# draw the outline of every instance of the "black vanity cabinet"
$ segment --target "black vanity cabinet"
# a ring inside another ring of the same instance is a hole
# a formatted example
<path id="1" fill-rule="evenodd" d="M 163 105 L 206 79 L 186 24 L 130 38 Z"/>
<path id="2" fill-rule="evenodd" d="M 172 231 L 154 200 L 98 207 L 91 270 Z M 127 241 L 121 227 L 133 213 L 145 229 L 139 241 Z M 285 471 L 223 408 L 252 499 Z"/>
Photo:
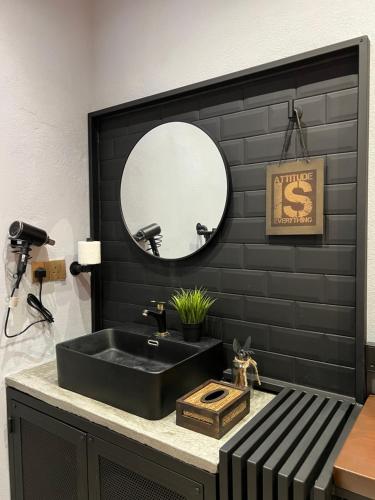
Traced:
<path id="1" fill-rule="evenodd" d="M 16 390 L 7 388 L 9 426 L 9 452 L 12 500 L 172 500 L 215 500 L 217 496 L 216 491 L 217 475 L 201 470 L 77 416 L 56 408 Z"/>
<path id="2" fill-rule="evenodd" d="M 87 467 L 87 434 L 81 431 L 19 402 L 12 400 L 11 405 L 11 415 L 9 428 L 12 438 L 9 444 L 13 448 L 9 451 L 13 456 L 12 498 L 19 500 L 77 499 L 88 500 Z"/>
<path id="3" fill-rule="evenodd" d="M 202 485 L 175 472 L 159 465 L 127 450 L 97 438 L 89 436 L 88 441 L 90 499 L 99 500 L 129 499 L 136 500 L 200 500 L 204 498 Z"/>

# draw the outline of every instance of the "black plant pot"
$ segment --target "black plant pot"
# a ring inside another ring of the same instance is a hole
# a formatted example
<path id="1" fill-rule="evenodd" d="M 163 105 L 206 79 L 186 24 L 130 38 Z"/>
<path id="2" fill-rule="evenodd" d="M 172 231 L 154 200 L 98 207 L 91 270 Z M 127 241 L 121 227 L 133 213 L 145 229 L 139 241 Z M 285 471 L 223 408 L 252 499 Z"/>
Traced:
<path id="1" fill-rule="evenodd" d="M 203 323 L 195 324 L 186 324 L 182 323 L 182 327 L 183 337 L 184 341 L 189 342 L 199 342 L 201 336 Z"/>

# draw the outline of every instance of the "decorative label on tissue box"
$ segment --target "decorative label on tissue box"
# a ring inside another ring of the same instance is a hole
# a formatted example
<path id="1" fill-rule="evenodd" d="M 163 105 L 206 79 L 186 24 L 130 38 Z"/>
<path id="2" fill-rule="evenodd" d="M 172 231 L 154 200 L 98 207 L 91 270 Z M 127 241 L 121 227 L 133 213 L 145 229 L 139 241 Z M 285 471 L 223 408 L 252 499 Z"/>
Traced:
<path id="1" fill-rule="evenodd" d="M 194 431 L 219 439 L 224 435 L 246 415 L 250 412 L 250 389 L 238 387 L 225 382 L 220 382 L 213 380 L 209 380 L 176 401 L 176 424 Z"/>

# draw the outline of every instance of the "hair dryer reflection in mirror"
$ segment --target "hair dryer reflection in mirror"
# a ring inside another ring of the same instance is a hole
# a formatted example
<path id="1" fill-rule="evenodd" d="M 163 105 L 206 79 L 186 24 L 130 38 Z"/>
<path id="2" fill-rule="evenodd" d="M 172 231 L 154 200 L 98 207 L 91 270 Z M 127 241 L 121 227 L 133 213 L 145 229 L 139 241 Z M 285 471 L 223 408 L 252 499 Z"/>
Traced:
<path id="1" fill-rule="evenodd" d="M 161 234 L 161 227 L 157 223 L 153 223 L 149 225 L 142 228 L 137 231 L 138 232 L 132 236 L 138 244 L 145 244 L 145 251 L 152 251 L 153 255 L 159 257 L 160 255 L 158 248 L 161 246 L 163 236 Z"/>

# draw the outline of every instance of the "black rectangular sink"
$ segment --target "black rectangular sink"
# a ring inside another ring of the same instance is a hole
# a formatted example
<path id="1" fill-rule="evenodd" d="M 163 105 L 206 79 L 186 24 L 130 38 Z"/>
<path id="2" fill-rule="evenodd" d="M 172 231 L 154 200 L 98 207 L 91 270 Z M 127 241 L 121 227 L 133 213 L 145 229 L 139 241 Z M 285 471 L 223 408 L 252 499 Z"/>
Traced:
<path id="1" fill-rule="evenodd" d="M 185 343 L 178 332 L 172 332 L 169 337 L 155 338 L 150 335 L 154 330 L 142 325 L 129 325 L 125 327 L 107 329 L 58 344 L 56 348 L 58 379 L 59 386 L 151 420 L 160 419 L 175 410 L 176 399 L 208 379 L 221 377 L 223 366 L 221 341 L 211 338 L 204 338 L 198 343 Z"/>

